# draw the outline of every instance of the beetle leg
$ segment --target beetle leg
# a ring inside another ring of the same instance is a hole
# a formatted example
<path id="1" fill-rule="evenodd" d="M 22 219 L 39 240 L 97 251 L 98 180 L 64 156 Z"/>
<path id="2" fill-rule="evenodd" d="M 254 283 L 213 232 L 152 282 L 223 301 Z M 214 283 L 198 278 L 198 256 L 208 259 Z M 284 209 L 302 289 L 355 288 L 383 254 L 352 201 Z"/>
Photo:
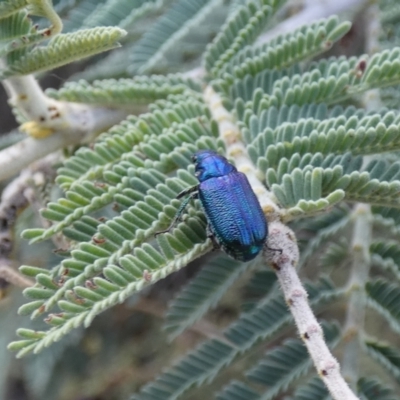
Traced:
<path id="1" fill-rule="evenodd" d="M 190 194 L 190 198 L 191 198 L 197 195 L 197 190 L 198 192 L 199 185 L 195 185 L 195 186 L 188 188 L 179 193 L 176 197 L 178 199 L 179 199 L 189 194 Z"/>
<path id="2" fill-rule="evenodd" d="M 208 237 L 211 241 L 213 245 L 213 247 L 212 251 L 218 250 L 220 249 L 220 245 L 217 240 L 215 235 L 210 228 L 209 224 L 208 226 L 207 224 L 207 239 Z"/>
<path id="3" fill-rule="evenodd" d="M 190 194 L 182 203 L 179 208 L 172 222 L 169 227 L 165 230 L 156 232 L 155 235 L 156 236 L 160 234 L 170 232 L 178 223 L 184 211 L 189 203 L 197 194 L 198 193 L 193 191 L 196 189 L 197 191 L 197 186 L 188 189 L 178 194 L 177 199 L 185 194 Z"/>

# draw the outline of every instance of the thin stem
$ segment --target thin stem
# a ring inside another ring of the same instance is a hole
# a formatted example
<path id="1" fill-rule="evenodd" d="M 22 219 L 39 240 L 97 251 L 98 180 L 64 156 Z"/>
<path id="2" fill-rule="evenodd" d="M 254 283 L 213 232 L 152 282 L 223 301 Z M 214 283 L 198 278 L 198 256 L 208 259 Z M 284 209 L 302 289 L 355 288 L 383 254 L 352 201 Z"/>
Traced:
<path id="1" fill-rule="evenodd" d="M 52 3 L 46 0 L 44 0 L 37 2 L 37 3 L 33 9 L 33 11 L 39 11 L 38 15 L 45 17 L 49 19 L 52 25 L 50 31 L 51 31 L 51 35 L 54 35 L 62 31 L 63 24 L 61 19 L 54 9 Z M 47 34 L 50 35 L 50 33 Z"/>
<path id="2" fill-rule="evenodd" d="M 370 262 L 370 255 L 369 248 L 371 240 L 372 231 L 371 214 L 370 206 L 365 204 L 357 204 L 353 213 L 354 221 L 354 227 L 351 251 L 353 258 L 351 269 L 351 274 L 349 279 L 350 295 L 348 304 L 346 321 L 344 331 L 345 342 L 342 365 L 344 375 L 354 388 L 359 377 L 359 362 L 362 351 L 360 340 L 364 325 L 366 302 L 366 296 L 364 288 L 369 276 Z"/>
<path id="3" fill-rule="evenodd" d="M 268 220 L 271 221 L 279 218 L 280 212 L 274 195 L 268 191 L 259 178 L 257 170 L 249 157 L 244 144 L 242 141 L 241 133 L 235 122 L 233 115 L 226 110 L 222 104 L 222 100 L 219 94 L 215 92 L 210 85 L 205 89 L 204 96 L 205 102 L 208 104 L 212 117 L 218 124 L 220 137 L 225 143 L 227 156 L 233 159 L 238 170 L 245 173 L 254 192 L 257 196 L 261 206 Z"/>
<path id="4" fill-rule="evenodd" d="M 299 252 L 294 233 L 279 221 L 280 211 L 272 193 L 267 190 L 258 177 L 256 168 L 249 158 L 239 130 L 232 115 L 223 107 L 220 96 L 210 86 L 205 89 L 204 98 L 210 109 L 213 119 L 218 122 L 220 137 L 225 143 L 228 156 L 234 159 L 238 169 L 246 174 L 253 189 L 256 194 L 269 221 L 269 237 L 267 245 L 270 249 L 282 249 L 282 253 L 275 251 L 265 251 L 265 260 L 275 268 L 282 289 L 296 323 L 297 327 L 318 372 L 335 400 L 353 400 L 357 399 L 340 373 L 340 368 L 338 362 L 332 355 L 324 340 L 322 330 L 313 313 L 307 300 L 307 294 L 302 285 L 295 269 L 299 259 Z"/>
<path id="5" fill-rule="evenodd" d="M 21 288 L 25 288 L 33 286 L 34 282 L 26 277 L 24 276 L 16 270 L 9 266 L 6 261 L 2 260 L 0 260 L 0 278 L 16 286 Z"/>
<path id="6" fill-rule="evenodd" d="M 320 377 L 324 382 L 334 400 L 354 400 L 359 398 L 352 391 L 347 383 L 341 374 L 339 363 L 333 356 L 324 340 L 322 329 L 315 317 L 307 299 L 307 293 L 302 285 L 295 269 L 299 259 L 299 252 L 294 233 L 287 227 L 280 222 L 274 222 L 270 224 L 270 233 L 268 241 L 268 247 L 273 248 L 281 248 L 283 253 L 268 251 L 264 251 L 264 258 L 275 270 L 287 303 L 294 318 L 297 328 L 304 343 L 311 357 Z"/>
<path id="7" fill-rule="evenodd" d="M 351 273 L 349 279 L 348 286 L 350 291 L 344 333 L 346 339 L 343 354 L 342 366 L 344 375 L 353 387 L 355 387 L 359 378 L 359 364 L 360 356 L 363 352 L 361 344 L 363 330 L 365 322 L 366 303 L 367 301 L 365 290 L 365 285 L 368 280 L 371 262 L 370 257 L 370 246 L 372 234 L 372 218 L 371 207 L 366 204 L 357 204 L 354 209 L 353 214 L 354 226 L 351 250 L 352 258 Z M 366 14 L 366 47 L 369 54 L 372 54 L 379 50 L 378 38 L 380 29 L 379 18 L 379 10 L 377 5 L 373 5 L 368 10 Z M 379 109 L 382 105 L 378 88 L 367 92 L 364 96 L 364 104 L 367 111 Z M 363 166 L 367 165 L 371 158 L 370 156 L 365 156 L 363 162 Z"/>

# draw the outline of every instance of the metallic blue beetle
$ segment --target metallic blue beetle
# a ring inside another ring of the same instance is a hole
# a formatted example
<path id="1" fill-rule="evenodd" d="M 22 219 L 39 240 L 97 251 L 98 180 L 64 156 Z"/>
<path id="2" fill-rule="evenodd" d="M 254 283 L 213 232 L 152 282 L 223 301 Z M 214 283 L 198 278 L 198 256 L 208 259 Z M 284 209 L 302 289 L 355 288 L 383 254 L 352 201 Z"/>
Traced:
<path id="1" fill-rule="evenodd" d="M 255 258 L 262 249 L 268 234 L 268 228 L 266 219 L 257 198 L 252 189 L 245 174 L 240 172 L 222 156 L 211 150 L 203 150 L 195 153 L 193 160 L 195 164 L 195 174 L 200 183 L 193 187 L 187 189 L 180 193 L 177 198 L 189 195 L 181 205 L 174 220 L 169 228 L 162 232 L 167 232 L 176 225 L 189 202 L 193 198 L 199 198 L 205 213 L 208 223 L 208 235 L 213 241 L 215 247 L 220 247 L 229 255 L 235 259 L 245 261 Z"/>

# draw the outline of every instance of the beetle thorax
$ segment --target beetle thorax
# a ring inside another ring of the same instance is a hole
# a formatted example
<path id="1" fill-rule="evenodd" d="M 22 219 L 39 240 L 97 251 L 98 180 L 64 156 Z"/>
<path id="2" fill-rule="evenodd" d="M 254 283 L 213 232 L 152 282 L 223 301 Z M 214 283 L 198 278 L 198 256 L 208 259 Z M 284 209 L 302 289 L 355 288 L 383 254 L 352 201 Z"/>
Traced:
<path id="1" fill-rule="evenodd" d="M 237 172 L 236 168 L 231 164 L 222 156 L 216 153 L 209 150 L 204 150 L 196 153 L 194 157 L 195 167 L 195 174 L 199 181 L 202 182 L 208 179 L 213 178 L 224 176 L 232 172 Z"/>

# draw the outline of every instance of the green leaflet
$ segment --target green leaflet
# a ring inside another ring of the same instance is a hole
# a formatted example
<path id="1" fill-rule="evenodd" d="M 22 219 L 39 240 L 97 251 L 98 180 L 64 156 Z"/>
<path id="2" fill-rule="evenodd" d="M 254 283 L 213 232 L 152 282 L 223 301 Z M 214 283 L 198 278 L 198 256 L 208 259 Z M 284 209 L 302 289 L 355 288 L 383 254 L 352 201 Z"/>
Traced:
<path id="1" fill-rule="evenodd" d="M 246 377 L 252 382 L 263 386 L 265 390 L 260 397 L 264 400 L 269 400 L 274 398 L 300 377 L 308 372 L 312 365 L 310 358 L 304 345 L 300 339 L 288 339 L 280 346 L 266 352 L 259 362 L 246 373 Z M 332 346 L 338 341 L 340 330 L 337 323 L 328 323 L 323 320 L 322 325 L 327 343 Z"/>
<path id="2" fill-rule="evenodd" d="M 156 10 L 160 5 L 158 0 L 152 0 L 143 2 L 143 0 L 114 0 L 112 1 L 108 1 L 101 5 L 97 3 L 97 7 L 95 7 L 92 13 L 84 13 L 87 15 L 83 15 L 84 19 L 81 26 L 86 28 L 100 26 L 118 26 L 123 29 L 130 26 L 134 22 L 141 17 L 142 17 L 152 10 Z M 74 8 L 75 12 L 79 9 L 79 4 L 78 7 Z"/>
<path id="3" fill-rule="evenodd" d="M 57 181 L 65 188 L 69 188 L 65 198 L 59 199 L 57 203 L 49 203 L 46 209 L 42 211 L 42 217 L 59 222 L 45 231 L 27 231 L 23 234 L 35 241 L 46 239 L 55 233 L 69 227 L 84 215 L 99 209 L 115 201 L 124 209 L 132 206 L 139 201 L 152 202 L 152 197 L 145 199 L 146 192 L 165 181 L 167 173 L 174 171 L 178 167 L 186 167 L 191 161 L 191 156 L 197 147 L 210 148 L 215 147 L 214 141 L 215 129 L 201 115 L 205 109 L 197 102 L 182 103 L 183 98 L 178 103 L 153 114 L 146 115 L 132 124 L 124 122 L 119 130 L 124 129 L 120 135 L 112 134 L 105 138 L 92 149 L 83 148 L 62 167 Z M 160 200 L 150 206 L 160 211 L 178 192 L 169 192 L 160 197 L 160 188 L 152 192 Z M 189 180 L 189 184 L 195 184 L 195 180 Z M 178 191 L 185 188 L 181 186 L 177 186 Z M 147 158 L 146 164 L 143 161 L 143 156 Z M 119 131 L 115 127 L 112 132 Z M 144 214 L 151 212 L 147 209 Z"/>
<path id="4" fill-rule="evenodd" d="M 400 205 L 398 194 L 400 190 L 400 181 L 396 180 L 389 182 L 372 179 L 369 173 L 365 171 L 361 173 L 356 170 L 347 174 L 343 173 L 343 169 L 339 164 L 333 168 L 314 168 L 312 171 L 307 169 L 303 170 L 296 168 L 289 174 L 284 175 L 281 182 L 272 185 L 272 190 L 276 196 L 281 205 L 285 207 L 294 207 L 307 208 L 307 204 L 302 202 L 309 200 L 314 201 L 321 199 L 328 194 L 326 199 L 326 203 L 322 202 L 320 206 L 316 204 L 316 209 L 327 207 L 345 198 L 354 202 L 356 201 L 395 207 L 399 207 Z"/>
<path id="5" fill-rule="evenodd" d="M 229 7 L 216 0 L 162 2 L 158 1 L 120 0 L 97 1 L 85 0 L 72 7 L 69 1 L 56 2 L 60 14 L 67 15 L 65 33 L 81 28 L 95 28 L 54 37 L 46 47 L 30 48 L 41 41 L 22 11 L 1 19 L 5 28 L 1 51 L 9 56 L 9 73 L 35 72 L 49 60 L 49 68 L 113 46 L 122 38 L 122 28 L 129 30 L 123 50 L 97 61 L 85 72 L 89 79 L 65 84 L 60 90 L 49 90 L 46 94 L 57 100 L 128 109 L 136 113 L 99 136 L 94 143 L 76 150 L 58 170 L 56 182 L 66 193 L 50 201 L 40 215 L 52 223 L 45 229 L 25 230 L 23 237 L 33 242 L 62 236 L 68 247 L 58 251 L 65 258 L 50 270 L 31 266 L 21 266 L 21 272 L 36 279 L 36 284 L 24 292 L 30 301 L 19 309 L 21 314 L 44 317 L 48 329 L 18 329 L 20 339 L 9 346 L 20 355 L 39 351 L 77 329 L 90 325 L 95 316 L 125 300 L 133 294 L 185 267 L 190 261 L 210 251 L 211 245 L 206 238 L 206 221 L 197 201 L 189 206 L 182 222 L 171 232 L 154 238 L 154 233 L 167 227 L 179 207 L 178 192 L 197 183 L 190 156 L 201 147 L 224 151 L 218 127 L 202 97 L 205 86 L 212 85 L 236 120 L 247 152 L 256 167 L 258 175 L 281 206 L 281 220 L 293 223 L 302 251 L 301 267 L 314 264 L 313 276 L 328 266 L 331 271 L 352 258 L 350 233 L 353 226 L 352 203 L 362 202 L 373 205 L 372 223 L 391 238 L 375 235 L 370 249 L 374 270 L 386 269 L 398 276 L 398 241 L 400 166 L 398 160 L 400 123 L 396 95 L 392 93 L 393 110 L 365 111 L 357 95 L 369 89 L 399 83 L 399 48 L 392 48 L 371 56 L 310 60 L 329 48 L 349 30 L 350 24 L 333 17 L 312 23 L 265 43 L 253 45 L 269 22 L 278 23 L 283 14 L 274 14 L 284 1 L 266 0 L 231 1 L 232 16 L 220 12 Z M 234 380 L 216 397 L 220 399 L 267 399 L 278 395 L 310 400 L 328 399 L 320 380 L 294 381 L 307 373 L 310 363 L 299 340 L 288 340 L 264 355 L 256 345 L 268 346 L 292 320 L 275 284 L 275 275 L 262 267 L 251 277 L 253 266 L 215 259 L 178 295 L 167 312 L 166 329 L 176 336 L 205 315 L 235 282 L 239 287 L 241 278 L 250 280 L 240 308 L 246 310 L 216 337 L 203 343 L 135 395 L 135 399 L 174 399 L 193 387 L 212 380 L 219 372 L 230 373 L 229 367 L 248 358 L 253 365 L 239 368 L 247 372 L 246 381 Z M 366 285 L 369 302 L 398 330 L 398 284 L 378 279 Z M 364 349 L 387 369 L 391 377 L 398 378 L 398 353 L 394 347 L 370 340 Z M 345 295 L 343 288 L 324 280 L 306 287 L 315 308 Z M 143 76 L 137 74 L 176 68 L 187 71 L 195 66 L 183 59 L 195 60 L 209 41 L 203 60 L 207 76 L 178 74 Z M 392 398 L 382 382 L 361 379 L 359 386 L 364 397 L 373 399 L 373 392 Z M 3 1 L 3 11 L 26 3 Z M 90 81 L 97 76 L 109 76 L 117 79 Z M 18 49 L 9 53 L 9 46 L 14 39 Z M 396 12 L 383 16 L 393 23 Z M 227 20 L 221 30 L 216 21 Z M 23 34 L 32 42 L 23 44 Z M 119 28 L 98 28 L 116 24 Z M 84 44 L 74 52 L 81 39 Z"/>
<path id="6" fill-rule="evenodd" d="M 399 322 L 400 318 L 399 308 L 400 296 L 400 287 L 398 284 L 390 282 L 382 278 L 376 279 L 367 283 L 366 290 L 370 300 L 369 304 L 373 307 L 387 319 L 390 325 L 396 332 L 400 332 L 400 326 Z"/>
<path id="7" fill-rule="evenodd" d="M 315 378 L 311 378 L 307 384 L 300 387 L 295 393 L 295 400 L 330 400 L 331 398 L 322 380 L 318 377 L 313 377 Z"/>
<path id="8" fill-rule="evenodd" d="M 65 162 L 64 166 L 59 169 L 57 181 L 64 189 L 69 189 L 72 183 L 79 181 L 94 180 L 103 176 L 106 172 L 113 173 L 112 177 L 108 175 L 113 184 L 119 183 L 126 174 L 127 165 L 123 163 L 125 157 L 129 163 L 137 167 L 144 165 L 143 161 L 131 151 L 133 147 L 154 139 L 157 136 L 162 134 L 171 136 L 175 136 L 175 129 L 171 129 L 174 124 L 183 123 L 187 120 L 197 118 L 207 113 L 203 104 L 196 99 L 185 96 L 169 96 L 167 101 L 159 101 L 154 104 L 152 113 L 144 114 L 140 118 L 130 117 L 119 125 L 113 127 L 106 133 L 100 136 L 99 143 L 96 143 L 93 149 L 83 147 L 72 157 Z M 121 162 L 121 168 L 116 167 L 117 162 Z M 207 128 L 203 128 L 203 135 L 207 132 Z M 192 140 L 190 138 L 180 139 L 184 141 Z"/>
<path id="9" fill-rule="evenodd" d="M 91 276 L 88 270 L 75 278 L 71 278 L 62 288 L 61 292 L 32 288 L 26 289 L 30 296 L 35 295 L 42 298 L 49 294 L 53 295 L 53 300 L 63 312 L 56 314 L 49 314 L 45 322 L 53 326 L 46 332 L 32 339 L 10 343 L 10 349 L 19 350 L 18 356 L 22 356 L 30 352 L 39 352 L 68 333 L 73 329 L 83 325 L 88 326 L 95 316 L 106 309 L 124 301 L 128 297 L 153 282 L 162 278 L 185 265 L 191 260 L 210 250 L 210 243 L 204 242 L 204 238 L 197 235 L 198 227 L 197 222 L 188 220 L 185 225 L 183 234 L 188 238 L 188 243 L 184 244 L 180 241 L 173 240 L 181 233 L 179 227 L 175 230 L 173 235 L 167 234 L 159 250 L 146 243 L 136 248 L 133 255 L 127 254 L 119 260 L 121 267 L 113 266 L 108 266 L 105 274 L 109 280 L 95 276 L 91 284 L 87 283 Z M 68 290 L 80 285 L 85 285 L 86 281 L 86 290 L 80 290 L 78 296 Z M 165 253 L 162 249 L 167 247 L 176 256 L 171 260 L 165 257 Z M 35 336 L 33 332 L 23 331 L 24 336 Z M 47 310 L 51 307 L 52 303 L 46 304 Z"/>
<path id="10" fill-rule="evenodd" d="M 400 374 L 400 353 L 398 349 L 386 343 L 381 342 L 374 340 L 369 339 L 365 343 L 366 349 L 370 356 L 377 360 L 383 366 L 392 374 L 399 380 Z"/>
<path id="11" fill-rule="evenodd" d="M 189 388 L 206 380 L 211 380 L 224 367 L 231 364 L 235 358 L 251 350 L 259 341 L 271 337 L 282 329 L 289 322 L 291 318 L 283 298 L 279 294 L 271 297 L 265 296 L 258 305 L 246 313 L 242 313 L 240 317 L 225 330 L 223 339 L 211 339 L 203 343 L 190 353 L 182 360 L 159 376 L 155 381 L 144 386 L 138 394 L 133 395 L 132 400 L 159 400 L 167 398 L 175 398 L 186 392 Z M 322 280 L 315 284 L 310 284 L 307 288 L 312 302 L 319 303 L 323 301 L 329 301 L 340 295 L 337 291 L 333 289 L 329 280 Z"/>
<path id="12" fill-rule="evenodd" d="M 227 257 L 223 256 L 209 262 L 186 287 L 180 293 L 170 305 L 166 317 L 165 328 L 172 338 L 180 334 L 189 326 L 199 319 L 211 308 L 215 306 L 231 285 L 239 278 L 242 273 L 248 269 L 248 265 L 237 261 L 233 261 Z"/>
<path id="13" fill-rule="evenodd" d="M 20 9 L 24 7 L 28 4 L 28 0 L 7 0 L 0 3 L 0 14 L 2 19 L 14 14 Z"/>
<path id="14" fill-rule="evenodd" d="M 320 120 L 313 118 L 304 119 L 295 123 L 289 123 L 273 128 L 267 127 L 257 134 L 254 133 L 257 121 L 253 119 L 251 127 L 252 132 L 246 131 L 247 138 L 254 137 L 249 144 L 249 151 L 255 162 L 261 157 L 266 156 L 271 166 L 278 167 L 278 163 L 282 157 L 287 157 L 299 151 L 301 156 L 306 153 L 308 157 L 317 152 L 330 155 L 350 151 L 355 155 L 377 153 L 397 150 L 399 144 L 398 133 L 400 128 L 398 115 L 388 112 L 383 119 L 379 113 L 358 118 L 355 114 L 349 117 L 342 116 Z M 309 159 L 304 159 L 300 162 L 305 165 L 309 162 L 316 163 Z"/>
<path id="15" fill-rule="evenodd" d="M 157 67 L 160 68 L 157 64 L 162 63 L 166 53 L 172 49 L 181 38 L 185 36 L 198 25 L 199 25 L 220 5 L 219 1 L 213 0 L 181 0 L 176 2 L 172 6 L 143 36 L 132 49 L 131 56 L 132 64 L 129 68 L 130 74 L 140 73 L 144 73 Z"/>
<path id="16" fill-rule="evenodd" d="M 218 393 L 216 398 L 219 400 L 226 400 L 234 398 L 238 400 L 259 400 L 261 397 L 259 393 L 255 391 L 255 390 L 245 383 L 238 381 L 234 380 L 228 385 L 219 393 Z"/>
<path id="17" fill-rule="evenodd" d="M 68 34 L 61 34 L 56 36 L 49 42 L 47 46 L 37 47 L 20 57 L 16 57 L 8 63 L 7 69 L 2 73 L 3 77 L 18 75 L 25 75 L 30 73 L 52 69 L 79 59 L 112 49 L 119 46 L 118 41 L 127 33 L 119 28 L 94 28 L 92 29 L 84 30 Z"/>
<path id="18" fill-rule="evenodd" d="M 231 18 L 227 21 L 214 41 L 208 48 L 204 57 L 206 70 L 213 78 L 217 77 L 221 69 L 232 59 L 234 55 L 246 45 L 252 43 L 265 26 L 270 20 L 279 7 L 284 4 L 285 0 L 247 0 L 243 6 L 236 9 Z"/>
<path id="19" fill-rule="evenodd" d="M 395 240 L 380 240 L 378 239 L 371 243 L 370 249 L 372 260 L 374 265 L 378 266 L 383 269 L 391 271 L 396 277 L 400 277 L 400 263 L 399 242 Z"/>
<path id="20" fill-rule="evenodd" d="M 361 378 L 358 383 L 358 389 L 359 393 L 363 395 L 368 400 L 372 400 L 378 398 L 381 400 L 396 400 L 397 394 L 393 389 L 382 383 L 379 380 L 371 378 Z"/>
<path id="21" fill-rule="evenodd" d="M 350 24 L 347 22 L 341 24 L 336 16 L 332 17 L 305 25 L 288 34 L 279 36 L 271 40 L 266 44 L 246 47 L 235 55 L 231 62 L 221 69 L 219 76 L 224 80 L 228 80 L 225 74 L 230 74 L 232 82 L 235 78 L 242 79 L 248 76 L 255 76 L 260 72 L 266 70 L 278 70 L 288 68 L 300 61 L 310 58 L 321 52 L 326 51 L 350 29 Z"/>
<path id="22" fill-rule="evenodd" d="M 169 97 L 170 98 L 175 94 L 179 94 L 191 90 L 200 91 L 200 87 L 198 83 L 190 79 L 184 77 L 178 74 L 172 75 L 164 76 L 160 75 L 146 76 L 138 76 L 132 79 L 106 80 L 96 81 L 92 83 L 83 80 L 67 83 L 64 87 L 57 91 L 53 89 L 45 92 L 50 96 L 59 100 L 63 100 L 75 102 L 81 102 L 106 106 L 119 106 L 135 104 L 147 104 L 156 100 Z M 118 130 L 114 126 L 113 131 Z"/>

